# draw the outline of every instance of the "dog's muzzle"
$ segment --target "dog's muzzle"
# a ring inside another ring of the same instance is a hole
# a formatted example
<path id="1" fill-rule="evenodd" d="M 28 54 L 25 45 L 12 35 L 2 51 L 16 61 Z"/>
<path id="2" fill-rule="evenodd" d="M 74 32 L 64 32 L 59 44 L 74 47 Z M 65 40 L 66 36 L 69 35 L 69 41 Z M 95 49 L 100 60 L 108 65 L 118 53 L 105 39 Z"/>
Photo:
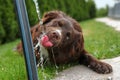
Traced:
<path id="1" fill-rule="evenodd" d="M 49 48 L 47 47 L 52 47 L 56 45 L 60 42 L 61 38 L 61 31 L 59 30 L 55 30 L 53 31 L 49 31 L 46 35 L 42 36 L 41 40 L 40 41 L 40 42 L 44 47 Z"/>

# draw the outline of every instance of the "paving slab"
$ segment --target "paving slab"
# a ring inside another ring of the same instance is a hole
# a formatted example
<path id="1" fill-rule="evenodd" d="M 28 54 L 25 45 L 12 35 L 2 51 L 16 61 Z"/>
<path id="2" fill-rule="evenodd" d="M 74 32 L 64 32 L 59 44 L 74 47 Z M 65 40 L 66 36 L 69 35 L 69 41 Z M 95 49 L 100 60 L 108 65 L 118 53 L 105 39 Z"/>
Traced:
<path id="1" fill-rule="evenodd" d="M 114 28 L 116 29 L 114 30 L 120 31 L 120 20 L 114 19 L 107 17 L 102 17 L 104 18 L 100 18 L 94 19 L 97 21 L 105 23 L 105 24 L 110 26 Z"/>
<path id="2" fill-rule="evenodd" d="M 113 70 L 113 72 L 109 74 L 99 74 L 93 71 L 87 67 L 86 67 L 82 65 L 77 65 L 62 71 L 63 72 L 59 72 L 58 75 L 53 79 L 56 80 L 120 80 L 120 57 L 116 57 L 116 58 L 101 60 L 101 61 L 109 63 L 111 66 L 112 64 Z"/>

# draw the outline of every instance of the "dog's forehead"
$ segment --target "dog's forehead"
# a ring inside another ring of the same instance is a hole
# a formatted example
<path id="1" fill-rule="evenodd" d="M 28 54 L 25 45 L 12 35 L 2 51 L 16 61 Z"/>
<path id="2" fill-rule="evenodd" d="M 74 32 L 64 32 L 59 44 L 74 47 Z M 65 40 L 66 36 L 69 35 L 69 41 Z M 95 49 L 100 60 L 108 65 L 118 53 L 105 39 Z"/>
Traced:
<path id="1" fill-rule="evenodd" d="M 63 22 L 65 24 L 70 22 L 65 18 L 59 18 L 57 19 L 53 19 L 53 22 Z"/>
<path id="2" fill-rule="evenodd" d="M 56 18 L 58 19 L 54 19 L 49 22 L 45 24 L 43 24 L 47 27 L 51 27 L 52 28 L 53 27 L 54 29 L 54 27 L 63 29 L 64 30 L 72 30 L 74 28 L 73 25 L 69 19 L 63 18 Z"/>
<path id="3" fill-rule="evenodd" d="M 69 21 L 64 18 L 55 18 L 57 19 L 53 19 L 47 24 L 52 23 L 63 22 L 67 23 Z"/>

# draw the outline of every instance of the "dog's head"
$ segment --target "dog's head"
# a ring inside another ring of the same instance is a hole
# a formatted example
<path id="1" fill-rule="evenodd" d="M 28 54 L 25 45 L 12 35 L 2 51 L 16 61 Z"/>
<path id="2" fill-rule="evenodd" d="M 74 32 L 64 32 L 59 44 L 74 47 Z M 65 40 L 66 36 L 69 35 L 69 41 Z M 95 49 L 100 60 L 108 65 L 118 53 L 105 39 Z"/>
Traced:
<path id="1" fill-rule="evenodd" d="M 83 39 L 82 35 L 83 37 L 82 33 L 79 28 L 81 27 L 79 26 L 75 27 L 77 26 L 73 23 L 76 21 L 71 22 L 73 21 L 69 19 L 71 18 L 66 17 L 66 15 L 64 13 L 55 11 L 56 12 L 50 12 L 44 15 L 43 20 L 43 25 L 44 25 L 42 29 L 43 33 L 44 32 L 42 37 L 41 40 L 42 45 L 47 48 L 56 47 L 63 47 L 70 46 L 70 45 L 78 42 L 83 43 Z"/>

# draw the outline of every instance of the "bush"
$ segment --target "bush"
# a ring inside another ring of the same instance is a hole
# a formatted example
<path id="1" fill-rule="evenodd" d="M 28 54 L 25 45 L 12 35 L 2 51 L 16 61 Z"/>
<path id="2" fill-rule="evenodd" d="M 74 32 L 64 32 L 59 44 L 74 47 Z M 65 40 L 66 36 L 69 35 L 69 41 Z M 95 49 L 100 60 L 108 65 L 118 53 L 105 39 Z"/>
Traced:
<path id="1" fill-rule="evenodd" d="M 1 16 L 2 12 L 0 12 L 0 44 L 1 44 L 3 39 L 5 36 L 5 31 L 2 25 L 1 20 L 2 14 Z M 1 11 L 1 6 L 0 9 Z"/>
<path id="2" fill-rule="evenodd" d="M 2 43 L 8 42 L 16 39 L 16 33 L 18 32 L 18 28 L 17 25 L 18 27 L 15 17 L 16 17 L 14 12 L 14 8 L 12 0 L 1 0 L 0 3 L 1 8 L 0 6 L 1 15 L 0 17 L 1 17 L 0 23 L 2 23 L 0 25 L 2 25 L 1 28 L 2 26 L 1 30 L 2 28 L 2 34 L 5 36 L 0 39 L 2 39 Z"/>
<path id="3" fill-rule="evenodd" d="M 57 10 L 55 9 L 63 11 L 71 16 L 77 20 L 80 21 L 88 19 L 93 18 L 96 16 L 96 8 L 95 4 L 93 0 L 87 0 L 89 1 L 83 0 L 49 0 L 43 1 L 45 0 L 39 0 L 40 10 L 42 13 L 42 14 L 47 11 L 53 10 Z"/>
<path id="4" fill-rule="evenodd" d="M 108 15 L 108 6 L 105 7 L 107 8 L 102 8 L 98 9 L 96 13 L 97 17 L 103 17 Z"/>
<path id="5" fill-rule="evenodd" d="M 5 32 L 2 25 L 0 23 L 0 45 L 3 41 L 4 36 L 5 38 Z"/>
<path id="6" fill-rule="evenodd" d="M 63 11 L 72 17 L 79 21 L 85 20 L 87 19 L 94 18 L 96 13 L 94 1 L 92 0 L 87 0 L 89 1 L 83 0 L 38 0 L 40 11 L 42 15 L 45 12 L 52 10 L 59 10 Z M 16 18 L 17 17 L 15 13 L 15 8 L 13 4 L 14 3 L 13 0 L 0 0 L 0 36 L 1 34 L 0 39 L 0 45 L 1 43 L 5 43 L 11 41 L 12 41 L 19 37 L 19 35 L 20 35 L 18 26 Z M 35 25 L 38 21 L 38 19 L 36 11 L 35 5 L 33 1 L 34 0 L 25 0 L 26 2 L 27 10 L 29 18 L 29 21 L 31 26 Z"/>
<path id="7" fill-rule="evenodd" d="M 88 9 L 89 17 L 92 18 L 96 17 L 96 8 L 95 4 L 93 0 L 88 0 L 87 4 L 88 8 L 87 6 Z"/>
<path id="8" fill-rule="evenodd" d="M 33 0 L 24 0 L 26 1 L 26 5 L 28 14 L 29 20 L 31 26 L 34 26 L 38 21 L 36 10 Z"/>

